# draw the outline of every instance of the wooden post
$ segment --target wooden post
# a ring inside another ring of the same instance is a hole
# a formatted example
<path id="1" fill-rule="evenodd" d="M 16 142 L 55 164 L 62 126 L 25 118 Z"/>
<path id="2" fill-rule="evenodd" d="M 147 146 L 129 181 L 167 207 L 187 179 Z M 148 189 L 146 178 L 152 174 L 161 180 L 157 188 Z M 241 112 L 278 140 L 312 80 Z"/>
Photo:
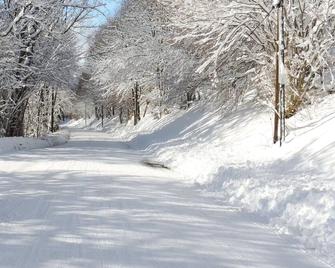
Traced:
<path id="1" fill-rule="evenodd" d="M 285 141 L 286 129 L 285 131 L 286 126 L 285 117 L 286 104 L 285 99 L 285 86 L 286 88 L 284 76 L 286 74 L 281 74 L 280 95 L 280 122 L 281 120 L 280 129 L 280 145 L 282 145 L 282 142 Z M 281 0 L 281 21 L 280 23 L 281 27 L 280 31 L 281 29 L 280 48 L 280 59 L 282 67 L 283 68 L 285 68 L 285 40 L 284 42 L 285 35 L 284 14 L 284 0 Z M 280 70 L 283 71 L 285 70 Z"/>
<path id="2" fill-rule="evenodd" d="M 274 103 L 275 108 L 274 123 L 274 127 L 273 140 L 274 144 L 278 142 L 279 136 L 278 138 L 279 118 L 279 101 L 280 93 L 279 74 L 279 34 L 280 26 L 279 22 L 280 20 L 280 16 L 279 7 L 277 10 L 277 31 L 276 50 L 276 63 L 275 92 L 275 105 Z"/>

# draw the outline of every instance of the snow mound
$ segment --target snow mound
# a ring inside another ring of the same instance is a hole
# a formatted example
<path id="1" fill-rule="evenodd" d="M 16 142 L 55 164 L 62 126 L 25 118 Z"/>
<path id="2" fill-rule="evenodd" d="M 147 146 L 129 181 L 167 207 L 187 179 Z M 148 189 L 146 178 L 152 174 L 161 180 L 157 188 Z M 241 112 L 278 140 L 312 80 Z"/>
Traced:
<path id="1" fill-rule="evenodd" d="M 56 133 L 39 138 L 20 137 L 16 137 L 0 138 L 0 154 L 8 153 L 25 150 L 26 150 L 49 147 L 65 144 L 69 139 L 70 135 L 68 130 L 63 130 Z"/>
<path id="2" fill-rule="evenodd" d="M 288 135 L 282 148 L 272 144 L 272 112 L 263 107 L 248 103 L 243 105 L 229 115 L 223 116 L 217 111 L 208 112 L 204 109 L 196 108 L 162 124 L 158 128 L 153 121 L 146 121 L 146 134 L 140 131 L 130 142 L 131 146 L 151 154 L 153 158 L 183 175 L 186 181 L 194 183 L 221 199 L 260 215 L 281 233 L 291 234 L 300 239 L 307 249 L 313 249 L 328 262 L 335 265 L 335 230 L 335 113 L 334 108 L 335 96 L 330 95 L 319 103 L 307 108 L 288 120 Z"/>

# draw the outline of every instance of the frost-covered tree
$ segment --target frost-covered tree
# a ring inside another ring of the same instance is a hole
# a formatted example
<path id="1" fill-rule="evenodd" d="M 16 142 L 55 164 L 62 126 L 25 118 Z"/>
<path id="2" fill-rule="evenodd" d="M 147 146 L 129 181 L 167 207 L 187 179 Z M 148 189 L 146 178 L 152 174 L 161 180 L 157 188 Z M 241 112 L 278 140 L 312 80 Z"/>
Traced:
<path id="1" fill-rule="evenodd" d="M 136 105 L 147 111 L 148 106 L 160 116 L 168 105 L 180 105 L 184 102 L 190 104 L 197 95 L 214 100 L 226 109 L 233 109 L 250 90 L 263 102 L 274 108 L 273 102 L 276 82 L 276 58 L 278 54 L 278 25 L 279 8 L 270 0 L 243 0 L 233 1 L 205 0 L 201 1 L 167 0 L 129 0 L 124 2 L 120 12 L 98 31 L 90 47 L 86 69 L 91 76 L 88 83 L 97 106 L 97 114 L 114 114 L 119 111 L 121 122 L 124 114 L 128 120 L 132 113 L 136 119 Z M 334 37 L 334 1 L 285 0 L 283 11 L 285 30 L 283 38 L 285 45 L 285 58 L 282 79 L 286 79 L 287 100 L 286 117 L 293 115 L 305 101 L 310 101 L 311 96 L 325 92 L 333 87 Z M 136 85 L 140 88 L 138 95 L 135 91 Z"/>
<path id="2" fill-rule="evenodd" d="M 3 0 L 0 4 L 0 40 L 1 46 L 0 59 L 1 81 L 0 90 L 1 94 L 0 101 L 0 127 L 6 136 L 23 136 L 26 129 L 24 125 L 26 112 L 29 105 L 30 98 L 40 92 L 39 96 L 43 103 L 45 90 L 55 92 L 59 89 L 71 88 L 74 74 L 73 62 L 76 62 L 73 51 L 74 37 L 74 28 L 80 24 L 97 5 L 96 1 L 86 0 L 30 0 L 26 1 L 16 0 Z M 52 111 L 55 104 L 55 100 L 50 103 Z M 57 93 L 52 93 L 53 98 L 57 99 Z"/>
<path id="3" fill-rule="evenodd" d="M 91 82 L 97 93 L 97 100 L 104 101 L 107 107 L 112 101 L 113 107 L 118 106 L 119 112 L 124 114 L 126 108 L 128 113 L 129 107 L 123 107 L 132 103 L 134 107 L 129 108 L 136 112 L 135 104 L 139 101 L 138 107 L 143 107 L 142 116 L 146 114 L 148 108 L 155 110 L 157 115 L 161 116 L 165 109 L 166 105 L 173 105 L 180 102 L 181 97 L 192 93 L 194 95 L 195 90 L 202 80 L 195 71 L 196 63 L 195 57 L 187 52 L 183 47 L 172 45 L 171 32 L 165 8 L 156 0 L 146 0 L 136 1 L 130 0 L 125 2 L 117 16 L 113 18 L 98 31 L 90 49 L 90 55 L 87 65 L 92 75 Z M 139 94 L 136 94 L 137 84 L 139 88 Z"/>
<path id="4" fill-rule="evenodd" d="M 277 47 L 277 9 L 270 0 L 214 1 L 181 1 L 159 0 L 168 9 L 171 16 L 171 25 L 176 29 L 175 41 L 189 48 L 200 60 L 199 72 L 206 72 L 211 74 L 218 90 L 230 99 L 233 95 L 225 93 L 232 92 L 237 97 L 249 88 L 256 89 L 259 95 L 271 102 L 274 91 L 275 69 L 275 58 Z M 308 94 L 312 95 L 333 87 L 333 77 L 332 73 L 334 57 L 334 1 L 284 0 L 284 12 L 285 34 L 284 39 L 286 46 L 285 59 L 288 92 L 287 97 L 288 104 L 286 113 L 288 117 L 295 113 L 299 107 L 305 100 L 309 100 Z"/>

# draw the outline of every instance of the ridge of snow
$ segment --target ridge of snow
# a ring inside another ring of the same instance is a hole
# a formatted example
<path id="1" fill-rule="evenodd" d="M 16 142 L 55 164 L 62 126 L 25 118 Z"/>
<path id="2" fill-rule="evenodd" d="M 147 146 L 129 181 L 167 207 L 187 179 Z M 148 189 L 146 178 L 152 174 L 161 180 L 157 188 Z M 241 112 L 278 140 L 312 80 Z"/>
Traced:
<path id="1" fill-rule="evenodd" d="M 0 154 L 10 153 L 18 151 L 36 149 L 42 148 L 51 147 L 64 144 L 69 140 L 69 131 L 63 130 L 40 138 L 22 137 L 10 137 L 0 138 Z"/>

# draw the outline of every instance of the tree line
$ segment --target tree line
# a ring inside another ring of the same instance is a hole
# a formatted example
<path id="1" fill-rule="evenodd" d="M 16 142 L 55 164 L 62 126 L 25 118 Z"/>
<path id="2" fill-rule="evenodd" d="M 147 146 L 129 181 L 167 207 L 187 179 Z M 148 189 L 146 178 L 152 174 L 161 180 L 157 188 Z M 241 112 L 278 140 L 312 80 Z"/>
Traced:
<path id="1" fill-rule="evenodd" d="M 73 112 L 72 101 L 86 103 L 80 107 L 94 106 L 95 117 L 103 120 L 107 117 L 118 117 L 121 123 L 131 120 L 136 124 L 150 112 L 158 118 L 169 112 L 170 108 L 187 109 L 196 100 L 207 101 L 211 106 L 216 105 L 227 111 L 234 109 L 243 99 L 250 96 L 274 109 L 275 64 L 279 43 L 277 31 L 278 25 L 276 8 L 270 0 L 206 0 L 200 1 L 186 0 L 124 0 L 119 12 L 98 29 L 90 41 L 84 62 L 78 46 L 78 30 L 83 26 L 85 21 L 100 4 L 93 0 L 0 0 L 0 136 L 42 135 L 56 130 L 59 121 L 67 114 Z M 314 98 L 333 92 L 334 84 L 333 68 L 334 60 L 335 0 L 283 0 L 285 60 L 284 64 L 286 84 L 286 102 L 285 117 L 293 116 L 303 105 L 312 102 Z"/>
<path id="2" fill-rule="evenodd" d="M 0 136 L 16 136 L 33 135 L 38 136 L 57 130 L 57 122 L 69 109 L 69 104 L 74 95 L 73 91 L 77 85 L 77 78 L 80 74 L 78 62 L 77 38 L 76 29 L 82 25 L 89 14 L 99 6 L 99 2 L 88 0 L 0 0 Z"/>
<path id="3" fill-rule="evenodd" d="M 97 109 L 96 117 L 102 114 L 119 117 L 121 122 L 134 118 L 135 125 L 148 108 L 160 118 L 169 107 L 187 108 L 194 100 L 203 99 L 220 106 L 225 110 L 232 110 L 246 96 L 253 95 L 255 99 L 274 109 L 275 60 L 278 49 L 278 13 L 271 0 L 244 0 L 232 1 L 206 0 L 202 1 L 166 0 L 125 0 L 119 12 L 97 31 L 91 43 L 84 72 L 89 76 L 83 85 Z M 311 102 L 316 97 L 332 92 L 334 83 L 333 70 L 334 56 L 335 0 L 283 0 L 285 31 L 283 38 L 285 45 L 285 76 L 287 87 L 285 117 L 293 116 L 302 106 Z M 139 95 L 135 94 L 136 88 L 140 88 Z M 138 106 L 144 110 L 140 116 Z"/>

